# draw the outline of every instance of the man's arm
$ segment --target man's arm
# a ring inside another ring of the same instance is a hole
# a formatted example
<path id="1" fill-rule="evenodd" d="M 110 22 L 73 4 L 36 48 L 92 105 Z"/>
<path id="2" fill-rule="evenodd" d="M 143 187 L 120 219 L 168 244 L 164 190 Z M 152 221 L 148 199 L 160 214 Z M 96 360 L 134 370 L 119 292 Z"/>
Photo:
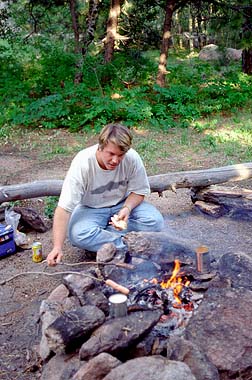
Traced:
<path id="1" fill-rule="evenodd" d="M 118 214 L 118 218 L 121 220 L 125 220 L 127 223 L 130 214 L 132 210 L 140 204 L 144 199 L 144 195 L 140 195 L 133 192 L 131 192 L 127 198 L 125 200 L 124 205 L 121 209 Z"/>
<path id="2" fill-rule="evenodd" d="M 67 228 L 70 217 L 70 213 L 65 210 L 59 206 L 58 206 L 55 211 L 53 223 L 53 241 L 54 245 L 52 251 L 48 254 L 47 259 L 47 263 L 51 266 L 55 265 L 60 262 L 61 259 L 63 255 L 63 251 L 62 251 L 67 232 Z"/>

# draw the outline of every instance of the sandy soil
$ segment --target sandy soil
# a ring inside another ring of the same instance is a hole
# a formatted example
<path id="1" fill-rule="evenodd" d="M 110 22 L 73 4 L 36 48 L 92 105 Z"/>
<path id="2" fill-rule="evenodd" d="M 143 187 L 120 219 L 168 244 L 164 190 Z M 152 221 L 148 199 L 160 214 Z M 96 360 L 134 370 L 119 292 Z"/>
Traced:
<path id="1" fill-rule="evenodd" d="M 27 380 L 40 378 L 40 362 L 34 350 L 40 339 L 39 308 L 41 301 L 46 298 L 50 292 L 60 282 L 59 278 L 46 277 L 42 275 L 26 275 L 0 286 L 0 379 L 5 380 Z M 178 236 L 196 240 L 208 246 L 212 254 L 217 258 L 224 252 L 243 251 L 251 255 L 252 231 L 250 222 L 223 217 L 216 219 L 203 215 L 195 210 L 190 198 L 190 192 L 186 189 L 181 189 L 175 194 L 169 191 L 165 192 L 160 199 L 156 193 L 149 196 L 149 201 L 156 205 L 164 215 L 167 229 L 172 228 Z M 41 161 L 37 156 L 36 151 L 30 152 L 19 151 L 16 147 L 7 144 L 1 149 L 0 158 L 1 163 L 0 170 L 1 184 L 14 184 L 49 178 L 62 179 L 65 174 L 72 157 L 58 156 L 50 160 Z M 47 268 L 45 264 L 37 264 L 32 261 L 32 253 L 30 249 L 18 252 L 14 255 L 0 259 L 0 281 L 22 272 L 47 270 L 52 273 L 57 270 L 53 268 Z M 38 240 L 42 241 L 44 258 L 51 249 L 51 230 L 45 233 L 38 233 L 31 230 L 28 234 L 31 242 Z M 75 249 L 66 242 L 65 251 L 65 261 L 77 262 L 85 259 L 85 253 Z M 43 216 L 43 198 L 26 201 Z M 163 172 L 170 172 L 170 162 L 167 161 L 167 171 L 165 159 L 162 163 Z M 212 166 L 224 166 L 216 161 L 212 162 Z M 176 159 L 172 169 L 176 171 Z M 70 137 L 66 134 L 65 139 Z"/>

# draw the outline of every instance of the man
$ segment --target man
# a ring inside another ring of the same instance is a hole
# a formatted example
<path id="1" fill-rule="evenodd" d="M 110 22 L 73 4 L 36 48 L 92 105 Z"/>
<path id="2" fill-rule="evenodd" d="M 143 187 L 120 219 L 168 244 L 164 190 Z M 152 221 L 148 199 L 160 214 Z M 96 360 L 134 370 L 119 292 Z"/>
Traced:
<path id="1" fill-rule="evenodd" d="M 72 245 L 95 253 L 104 243 L 113 243 L 117 249 L 125 248 L 122 238 L 124 234 L 130 231 L 160 231 L 163 227 L 164 222 L 161 214 L 154 206 L 144 201 L 144 197 L 150 193 L 149 185 L 145 169 L 141 159 L 137 152 L 131 148 L 132 136 L 128 128 L 119 124 L 109 124 L 100 132 L 99 143 L 95 145 L 82 150 L 74 158 L 64 181 L 58 205 L 55 211 L 53 226 L 53 236 L 54 246 L 47 258 L 48 265 L 55 265 L 61 261 L 63 254 L 63 246 L 67 235 Z M 126 228 L 119 226 L 120 220 L 124 222 Z"/>

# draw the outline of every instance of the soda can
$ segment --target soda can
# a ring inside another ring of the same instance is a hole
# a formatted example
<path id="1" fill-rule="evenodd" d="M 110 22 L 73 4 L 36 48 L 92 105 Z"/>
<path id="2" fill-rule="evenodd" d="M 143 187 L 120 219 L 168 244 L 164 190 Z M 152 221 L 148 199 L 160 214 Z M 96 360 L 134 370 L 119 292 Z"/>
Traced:
<path id="1" fill-rule="evenodd" d="M 203 274 L 204 273 L 209 273 L 211 270 L 211 259 L 208 247 L 202 245 L 197 248 L 196 249 L 196 267 L 198 272 Z"/>
<path id="2" fill-rule="evenodd" d="M 127 296 L 123 294 L 119 293 L 118 293 L 111 295 L 109 298 L 109 302 L 110 316 L 113 318 L 122 317 L 127 315 Z"/>
<path id="3" fill-rule="evenodd" d="M 37 263 L 42 261 L 43 260 L 42 251 L 42 246 L 41 242 L 34 242 L 32 245 L 32 258 L 33 262 L 36 262 Z"/>

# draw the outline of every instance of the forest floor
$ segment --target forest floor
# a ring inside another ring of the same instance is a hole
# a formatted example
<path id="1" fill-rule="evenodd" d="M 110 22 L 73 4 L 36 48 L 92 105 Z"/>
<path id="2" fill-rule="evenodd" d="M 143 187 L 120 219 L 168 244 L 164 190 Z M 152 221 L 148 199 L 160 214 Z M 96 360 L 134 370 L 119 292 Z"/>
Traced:
<path id="1" fill-rule="evenodd" d="M 47 298 L 50 292 L 61 282 L 59 278 L 40 275 L 24 275 L 13 280 L 0 287 L 0 379 L 5 380 L 27 380 L 40 378 L 40 361 L 36 353 L 36 347 L 40 340 L 39 307 L 42 300 Z M 227 217 L 214 218 L 201 214 L 195 209 L 190 197 L 190 189 L 179 189 L 176 194 L 166 190 L 161 198 L 156 194 L 151 194 L 148 198 L 164 215 L 167 229 L 173 229 L 175 234 L 180 237 L 196 240 L 208 246 L 215 258 L 226 252 L 233 252 L 242 251 L 251 255 L 252 237 L 252 231 L 251 222 Z M 43 179 L 63 179 L 71 160 L 74 156 L 73 152 L 68 154 L 62 153 L 47 156 L 43 155 L 44 145 L 55 139 L 54 143 L 61 147 L 80 145 L 80 139 L 76 144 L 76 136 L 63 130 L 56 133 L 51 131 L 43 132 L 43 135 L 30 133 L 24 134 L 19 141 L 5 141 L 0 148 L 0 171 L 1 185 L 18 184 Z M 174 149 L 172 155 L 158 158 L 156 164 L 160 170 L 157 174 L 186 170 L 201 169 L 222 166 L 226 164 L 221 155 L 206 156 L 204 152 L 193 153 Z M 33 262 L 31 248 L 16 253 L 0 260 L 0 281 L 22 272 L 47 270 L 53 273 L 57 268 L 46 268 L 46 264 L 38 264 Z M 51 232 L 51 227 L 46 233 L 39 233 L 31 230 L 27 234 L 31 242 L 38 240 L 42 242 L 44 259 L 52 247 Z M 66 242 L 64 261 L 69 262 L 78 262 L 85 259 L 85 253 L 75 249 Z M 23 205 L 34 207 L 50 226 L 50 222 L 44 215 L 44 198 L 23 201 Z M 94 143 L 96 138 L 90 136 L 83 140 L 83 148 Z M 252 181 L 247 181 L 234 184 L 236 186 L 251 188 Z M 166 134 L 167 146 L 172 143 L 174 137 Z M 164 139 L 162 134 L 160 141 Z"/>

